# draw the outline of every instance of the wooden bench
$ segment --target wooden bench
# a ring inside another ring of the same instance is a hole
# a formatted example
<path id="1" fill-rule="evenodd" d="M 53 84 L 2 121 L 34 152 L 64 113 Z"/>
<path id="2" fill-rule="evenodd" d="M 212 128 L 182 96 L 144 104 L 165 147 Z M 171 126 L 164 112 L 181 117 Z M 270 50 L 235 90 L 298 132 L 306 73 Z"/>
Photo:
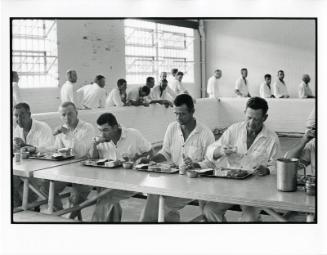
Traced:
<path id="1" fill-rule="evenodd" d="M 34 223 L 41 222 L 79 222 L 74 220 L 58 216 L 47 214 L 31 211 L 25 210 L 27 211 L 23 211 L 16 213 L 13 214 L 13 222 L 32 222 Z"/>

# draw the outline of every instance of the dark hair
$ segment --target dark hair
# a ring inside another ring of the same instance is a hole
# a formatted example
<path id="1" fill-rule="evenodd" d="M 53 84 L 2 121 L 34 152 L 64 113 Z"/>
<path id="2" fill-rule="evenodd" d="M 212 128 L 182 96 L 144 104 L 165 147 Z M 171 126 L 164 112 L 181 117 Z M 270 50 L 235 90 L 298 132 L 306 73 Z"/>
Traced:
<path id="1" fill-rule="evenodd" d="M 177 68 L 173 68 L 171 71 L 172 74 L 176 74 L 178 71 L 178 69 Z"/>
<path id="2" fill-rule="evenodd" d="M 284 73 L 284 71 L 282 70 L 280 70 L 276 73 L 279 74 L 280 72 Z"/>
<path id="3" fill-rule="evenodd" d="M 221 72 L 221 70 L 219 69 L 217 69 L 213 72 Z"/>
<path id="4" fill-rule="evenodd" d="M 63 108 L 70 106 L 72 106 L 76 112 L 77 110 L 77 109 L 74 103 L 69 101 L 65 102 L 64 102 L 59 106 Z"/>
<path id="5" fill-rule="evenodd" d="M 127 83 L 125 79 L 118 79 L 117 84 L 118 87 L 122 86 L 125 82 L 127 85 Z"/>
<path id="6" fill-rule="evenodd" d="M 178 107 L 183 105 L 184 104 L 188 107 L 189 111 L 193 110 L 194 109 L 194 105 L 193 100 L 191 96 L 187 94 L 181 94 L 177 96 L 174 101 L 174 105 Z"/>
<path id="7" fill-rule="evenodd" d="M 116 117 L 111 113 L 104 113 L 102 114 L 98 117 L 97 122 L 98 125 L 102 125 L 107 124 L 112 127 L 116 125 L 118 126 L 118 123 Z"/>
<path id="8" fill-rule="evenodd" d="M 14 109 L 24 109 L 28 112 L 30 112 L 30 106 L 26 103 L 22 102 L 17 104 L 14 106 Z"/>
<path id="9" fill-rule="evenodd" d="M 154 77 L 147 77 L 146 79 L 146 83 L 150 82 L 150 81 L 154 80 Z"/>
<path id="10" fill-rule="evenodd" d="M 264 79 L 270 78 L 271 80 L 271 75 L 269 74 L 265 74 L 264 77 Z"/>
<path id="11" fill-rule="evenodd" d="M 247 71 L 247 68 L 243 68 L 242 67 L 241 72 L 243 71 Z"/>
<path id="12" fill-rule="evenodd" d="M 268 105 L 266 100 L 260 97 L 252 97 L 247 101 L 246 105 L 246 109 L 249 108 L 256 110 L 261 109 L 263 113 L 263 116 L 265 116 L 268 110 Z"/>
<path id="13" fill-rule="evenodd" d="M 145 93 L 147 97 L 148 94 L 149 96 L 150 91 L 150 88 L 146 86 L 142 86 L 144 87 L 141 87 L 141 91 Z"/>
<path id="14" fill-rule="evenodd" d="M 106 78 L 102 75 L 97 75 L 95 78 L 94 82 L 96 82 L 100 80 Z"/>
<path id="15" fill-rule="evenodd" d="M 11 74 L 12 79 L 15 79 L 13 78 L 18 76 L 18 73 L 15 71 L 12 71 Z"/>
<path id="16" fill-rule="evenodd" d="M 176 74 L 179 75 L 184 75 L 184 73 L 180 71 Z"/>

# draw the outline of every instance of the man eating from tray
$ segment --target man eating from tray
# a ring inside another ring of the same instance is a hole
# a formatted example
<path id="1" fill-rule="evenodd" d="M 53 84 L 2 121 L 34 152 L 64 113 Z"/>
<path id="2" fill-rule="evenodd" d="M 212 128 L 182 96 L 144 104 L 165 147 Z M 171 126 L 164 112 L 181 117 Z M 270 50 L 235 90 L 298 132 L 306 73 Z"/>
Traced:
<path id="1" fill-rule="evenodd" d="M 101 133 L 101 135 L 94 138 L 91 154 L 93 159 L 106 159 L 116 161 L 123 161 L 127 156 L 129 160 L 134 160 L 140 157 L 146 157 L 152 155 L 152 150 L 151 145 L 138 130 L 131 128 L 127 128 L 120 126 L 113 114 L 109 113 L 103 113 L 97 120 L 98 129 Z M 127 199 L 138 192 L 135 192 L 111 189 L 109 193 L 98 199 L 92 219 L 92 221 L 99 222 L 121 222 L 122 210 L 119 202 L 122 200 Z"/>
<path id="2" fill-rule="evenodd" d="M 150 160 L 150 161 L 159 162 L 169 161 L 177 165 L 181 168 L 191 169 L 196 168 L 207 168 L 210 162 L 204 160 L 207 147 L 214 142 L 214 137 L 210 129 L 205 126 L 195 119 L 193 115 L 195 111 L 192 97 L 187 94 L 181 94 L 176 97 L 174 101 L 174 112 L 176 116 L 176 121 L 169 124 L 165 134 L 162 149 L 154 156 Z M 170 222 L 176 222 L 180 221 L 180 215 L 179 210 L 185 207 L 192 200 L 183 198 L 171 197 L 165 196 L 165 221 Z M 146 205 L 142 213 L 140 220 L 146 222 L 158 221 L 158 196 L 154 195 L 148 194 Z M 139 160 L 145 163 L 149 161 L 149 160 L 143 158 Z"/>
<path id="3" fill-rule="evenodd" d="M 39 152 L 43 152 L 47 150 L 53 143 L 53 138 L 51 128 L 44 122 L 39 121 L 32 118 L 31 115 L 30 106 L 26 103 L 22 103 L 15 104 L 13 111 L 14 117 L 16 121 L 17 125 L 13 131 L 13 151 L 16 152 L 20 150 L 23 150 L 32 154 Z M 19 177 L 13 176 L 13 189 L 14 193 L 13 195 L 14 207 L 21 206 L 22 190 L 22 182 Z M 44 185 L 44 181 L 37 179 L 31 178 L 30 181 L 33 184 L 39 187 Z M 29 195 L 29 202 L 36 200 L 35 194 L 30 192 Z"/>
<path id="4" fill-rule="evenodd" d="M 263 123 L 267 118 L 268 105 L 265 99 L 258 97 L 252 97 L 247 102 L 245 112 L 245 121 L 233 124 L 225 131 L 220 139 L 208 147 L 206 157 L 217 166 L 232 168 L 247 170 L 258 176 L 265 176 L 270 174 L 270 170 L 275 170 L 275 162 L 280 149 L 280 145 L 278 137 L 275 133 L 267 128 Z M 222 222 L 226 221 L 225 212 L 234 205 L 232 204 L 220 203 L 207 201 L 203 209 L 204 215 L 209 222 Z M 255 207 L 241 205 L 242 215 L 239 221 L 260 221 L 260 209 Z"/>
<path id="5" fill-rule="evenodd" d="M 71 149 L 75 158 L 83 158 L 87 156 L 92 145 L 92 141 L 95 134 L 94 127 L 89 123 L 82 120 L 78 118 L 78 112 L 76 107 L 74 103 L 70 102 L 65 102 L 60 105 L 59 109 L 59 113 L 63 124 L 55 129 L 53 134 L 55 137 L 55 150 L 61 151 L 65 149 Z M 88 195 L 92 188 L 89 186 L 77 184 L 72 184 L 72 188 L 70 194 L 69 201 L 72 206 L 76 206 L 86 200 Z M 60 199 L 58 193 L 62 191 L 65 187 L 67 183 L 60 182 L 56 182 L 55 187 L 55 200 L 57 200 L 59 205 Z M 75 211 L 70 214 L 70 218 L 74 218 L 77 216 L 80 220 L 82 219 L 80 211 Z M 62 209 L 62 204 L 61 206 L 56 209 Z"/>

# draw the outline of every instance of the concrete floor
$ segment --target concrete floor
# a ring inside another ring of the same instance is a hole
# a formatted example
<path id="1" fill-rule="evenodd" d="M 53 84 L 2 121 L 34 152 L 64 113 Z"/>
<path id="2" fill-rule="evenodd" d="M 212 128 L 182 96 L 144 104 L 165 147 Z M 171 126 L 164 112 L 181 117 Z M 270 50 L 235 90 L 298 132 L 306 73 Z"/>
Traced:
<path id="1" fill-rule="evenodd" d="M 138 222 L 140 215 L 141 211 L 145 204 L 145 199 L 131 198 L 127 200 L 121 201 L 121 206 L 123 210 L 123 214 L 122 221 L 125 222 Z M 200 208 L 197 206 L 187 206 L 180 211 L 181 215 L 181 222 L 188 222 L 201 214 Z M 282 137 L 280 138 L 281 146 L 281 155 L 280 156 L 284 155 L 286 151 L 294 146 L 299 140 L 299 138 L 294 138 Z M 95 206 L 93 206 L 83 209 L 82 213 L 83 221 L 87 222 L 91 220 L 92 216 Z M 231 211 L 227 211 L 226 216 L 227 220 L 233 222 L 237 222 L 241 214 L 240 212 Z M 273 222 L 275 221 L 271 216 L 267 215 L 262 215 L 262 222 Z M 68 207 L 68 202 L 66 198 L 63 202 L 64 202 L 65 207 Z M 93 192 L 88 196 L 91 197 L 95 195 L 95 191 L 91 191 Z M 41 211 L 46 210 L 46 206 L 41 207 Z"/>

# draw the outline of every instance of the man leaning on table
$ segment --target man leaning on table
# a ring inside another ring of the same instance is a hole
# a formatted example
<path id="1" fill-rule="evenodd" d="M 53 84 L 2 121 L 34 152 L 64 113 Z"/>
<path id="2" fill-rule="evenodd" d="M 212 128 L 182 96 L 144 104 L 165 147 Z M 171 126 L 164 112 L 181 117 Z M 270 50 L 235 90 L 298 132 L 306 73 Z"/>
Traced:
<path id="1" fill-rule="evenodd" d="M 52 146 L 54 140 L 53 139 L 51 128 L 44 122 L 39 121 L 32 118 L 31 115 L 30 106 L 26 103 L 22 102 L 15 105 L 13 111 L 14 117 L 16 121 L 17 125 L 13 131 L 13 148 L 14 152 L 22 149 L 31 153 L 44 152 L 50 147 Z M 14 207 L 21 206 L 22 190 L 22 181 L 18 177 L 14 176 L 13 181 L 13 188 L 14 192 L 13 197 L 14 203 Z M 44 185 L 43 181 L 37 179 L 31 178 L 30 182 L 40 187 Z M 29 202 L 36 199 L 34 193 L 29 193 Z"/>
<path id="2" fill-rule="evenodd" d="M 74 103 L 70 102 L 65 102 L 60 105 L 59 109 L 59 113 L 63 124 L 56 128 L 53 134 L 55 137 L 55 149 L 57 150 L 63 148 L 72 148 L 72 154 L 77 158 L 83 158 L 87 156 L 91 147 L 93 138 L 95 134 L 95 130 L 91 124 L 82 120 L 78 118 L 78 112 Z M 71 194 L 69 200 L 69 201 L 72 206 L 76 206 L 86 200 L 88 195 L 92 187 L 78 184 L 72 184 Z M 57 194 L 65 188 L 66 183 L 57 182 L 55 185 L 55 199 L 59 199 Z M 75 218 L 77 215 L 80 220 L 81 218 L 81 214 L 79 210 L 75 212 L 71 213 L 70 218 Z"/>
<path id="3" fill-rule="evenodd" d="M 94 138 L 91 154 L 94 159 L 101 158 L 99 159 L 122 160 L 127 157 L 131 160 L 134 160 L 140 157 L 151 155 L 152 151 L 151 145 L 138 130 L 131 128 L 126 128 L 120 125 L 113 114 L 109 113 L 103 113 L 97 120 L 98 129 L 101 133 L 101 135 Z M 122 210 L 119 202 L 129 198 L 138 192 L 136 192 L 111 189 L 109 193 L 99 199 L 98 199 L 92 219 L 92 221 L 99 222 L 121 222 Z"/>
<path id="4" fill-rule="evenodd" d="M 253 170 L 253 173 L 258 176 L 264 176 L 269 175 L 271 170 L 274 171 L 275 167 L 275 161 L 279 152 L 280 148 L 279 140 L 276 134 L 265 126 L 264 122 L 267 118 L 268 105 L 265 99 L 258 97 L 248 99 L 245 110 L 245 121 L 233 124 L 226 130 L 220 139 L 208 147 L 206 157 L 217 166 L 225 167 L 238 168 Z M 207 201 L 203 209 L 204 215 L 209 222 L 222 222 L 226 221 L 225 212 L 234 205 L 232 204 L 220 203 Z M 255 207 L 247 206 L 241 206 L 242 214 L 240 221 L 260 221 L 260 209 Z"/>
<path id="5" fill-rule="evenodd" d="M 169 161 L 181 167 L 187 167 L 188 169 L 197 168 L 207 168 L 210 164 L 210 162 L 204 160 L 207 147 L 214 142 L 214 137 L 211 130 L 195 119 L 193 115 L 195 111 L 192 97 L 187 94 L 181 94 L 176 97 L 174 101 L 174 112 L 176 116 L 176 121 L 169 124 L 164 137 L 162 149 L 154 156 L 150 159 L 140 159 L 139 161 L 146 163 L 148 161 L 160 162 Z M 180 215 L 179 210 L 185 207 L 193 199 L 189 199 L 165 196 L 165 221 L 170 222 L 176 222 L 180 221 Z M 146 204 L 141 216 L 141 221 L 148 222 L 157 221 L 158 217 L 158 197 L 154 195 L 149 194 Z"/>

